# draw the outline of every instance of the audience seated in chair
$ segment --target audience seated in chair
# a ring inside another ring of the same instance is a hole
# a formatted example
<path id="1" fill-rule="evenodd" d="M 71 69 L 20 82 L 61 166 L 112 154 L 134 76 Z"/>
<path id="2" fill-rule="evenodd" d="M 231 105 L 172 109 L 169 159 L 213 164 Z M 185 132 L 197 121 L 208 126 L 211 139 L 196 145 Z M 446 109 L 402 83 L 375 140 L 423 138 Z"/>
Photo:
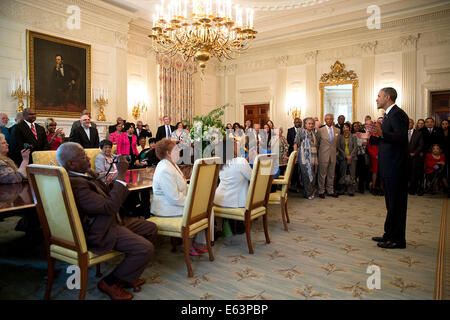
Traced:
<path id="1" fill-rule="evenodd" d="M 154 216 L 161 217 L 182 217 L 188 189 L 186 179 L 176 163 L 179 159 L 179 149 L 175 147 L 176 143 L 169 138 L 164 138 L 156 143 L 156 154 L 160 161 L 155 170 L 153 178 L 153 199 L 151 205 L 151 212 Z M 197 256 L 202 254 L 208 252 L 206 244 L 205 231 L 196 234 L 194 241 L 190 238 L 190 255 Z"/>
<path id="2" fill-rule="evenodd" d="M 214 205 L 222 207 L 233 208 L 237 208 L 244 207 L 247 199 L 247 195 L 249 184 L 252 174 L 252 170 L 246 159 L 242 157 L 238 157 L 238 144 L 236 140 L 234 143 L 234 158 L 223 165 L 219 175 L 220 182 L 215 194 Z M 222 218 L 216 218 L 217 230 L 217 236 L 220 236 L 222 229 Z"/>
<path id="3" fill-rule="evenodd" d="M 9 150 L 9 146 L 4 135 L 0 133 L 0 184 L 4 184 L 17 183 L 22 182 L 23 179 L 26 179 L 26 166 L 28 165 L 29 161 L 30 150 L 22 150 L 21 153 L 22 157 L 22 161 L 18 169 L 16 165 L 12 159 L 7 156 Z"/>
<path id="4" fill-rule="evenodd" d="M 102 279 L 98 285 L 99 289 L 107 294 L 114 300 L 130 300 L 134 296 L 123 288 L 126 287 L 134 287 L 137 291 L 145 281 L 139 277 L 146 267 L 154 250 L 152 242 L 157 230 L 156 224 L 150 222 L 134 218 L 120 216 L 119 209 L 129 193 L 124 179 L 129 165 L 125 157 L 121 157 L 117 166 L 118 174 L 117 179 L 108 186 L 93 177 L 90 167 L 90 160 L 83 148 L 78 143 L 64 143 L 57 150 L 57 162 L 68 171 L 74 197 L 85 232 L 88 249 L 99 256 L 112 250 L 125 253 L 125 258 L 110 274 Z"/>

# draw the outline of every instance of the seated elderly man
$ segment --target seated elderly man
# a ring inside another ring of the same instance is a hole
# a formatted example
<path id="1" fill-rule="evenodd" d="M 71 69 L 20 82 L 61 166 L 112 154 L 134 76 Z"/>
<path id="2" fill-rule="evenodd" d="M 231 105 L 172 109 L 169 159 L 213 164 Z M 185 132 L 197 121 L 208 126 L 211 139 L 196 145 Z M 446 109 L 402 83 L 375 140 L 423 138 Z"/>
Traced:
<path id="1" fill-rule="evenodd" d="M 128 163 L 125 157 L 121 157 L 117 165 L 118 175 L 116 180 L 107 186 L 95 177 L 95 173 L 90 170 L 90 160 L 79 143 L 69 142 L 59 146 L 56 155 L 57 160 L 68 172 L 75 200 L 84 229 L 89 250 L 96 254 L 104 254 L 112 250 L 125 253 L 125 258 L 113 271 L 99 282 L 98 288 L 107 294 L 114 300 L 129 300 L 134 297 L 124 288 L 134 288 L 135 292 L 140 291 L 140 287 L 145 281 L 139 278 L 149 261 L 154 250 L 151 240 L 156 236 L 157 228 L 155 224 L 147 221 L 129 217 L 121 217 L 119 211 L 129 192 L 124 181 L 128 167 Z"/>

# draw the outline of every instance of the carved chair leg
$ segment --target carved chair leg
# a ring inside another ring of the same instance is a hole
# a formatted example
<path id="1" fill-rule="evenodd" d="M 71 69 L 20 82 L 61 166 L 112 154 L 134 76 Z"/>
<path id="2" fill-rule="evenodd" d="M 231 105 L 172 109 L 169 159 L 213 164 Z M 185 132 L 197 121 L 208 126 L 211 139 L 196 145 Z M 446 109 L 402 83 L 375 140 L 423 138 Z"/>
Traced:
<path id="1" fill-rule="evenodd" d="M 188 273 L 188 277 L 193 277 L 193 271 L 191 265 L 191 261 L 189 253 L 189 236 L 185 234 L 183 234 L 183 243 L 185 260 Z"/>
<path id="2" fill-rule="evenodd" d="M 55 259 L 53 258 L 48 254 L 47 258 L 48 264 L 47 281 L 45 294 L 44 299 L 46 300 L 50 300 L 51 298 L 51 293 L 54 277 Z"/>

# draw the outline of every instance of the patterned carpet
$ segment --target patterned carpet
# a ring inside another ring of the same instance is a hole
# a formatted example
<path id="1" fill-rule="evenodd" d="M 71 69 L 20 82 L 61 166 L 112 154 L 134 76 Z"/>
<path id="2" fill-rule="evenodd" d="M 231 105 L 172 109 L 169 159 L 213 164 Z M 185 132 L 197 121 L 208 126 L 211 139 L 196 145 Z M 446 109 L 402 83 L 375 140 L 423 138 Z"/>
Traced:
<path id="1" fill-rule="evenodd" d="M 142 292 L 135 295 L 135 299 L 337 299 L 406 299 L 433 299 L 438 239 L 443 200 L 441 195 L 419 197 L 410 195 L 408 205 L 407 232 L 407 248 L 393 250 L 379 249 L 370 237 L 382 235 L 385 213 L 384 197 L 358 194 L 354 197 L 342 196 L 337 199 L 328 198 L 308 201 L 293 193 L 288 203 L 290 217 L 289 232 L 283 231 L 279 207 L 269 206 L 269 231 L 271 238 L 271 244 L 265 244 L 261 218 L 254 222 L 252 232 L 255 254 L 249 255 L 244 235 L 237 235 L 226 239 L 220 238 L 213 247 L 215 261 L 210 262 L 207 257 L 193 258 L 194 278 L 188 278 L 181 249 L 176 253 L 171 253 L 168 238 L 161 238 L 161 243 L 157 244 L 155 255 L 142 276 L 148 280 L 142 288 Z M 46 264 L 43 245 L 29 247 L 23 239 L 23 233 L 12 231 L 18 218 L 9 218 L 0 224 L 0 299 L 42 299 L 45 288 Z M 57 263 L 58 272 L 52 291 L 53 299 L 78 299 L 78 291 L 66 289 L 66 263 Z M 381 289 L 368 290 L 366 283 L 370 275 L 365 271 L 369 265 L 377 265 L 381 272 Z M 87 299 L 108 299 L 96 287 L 95 268 L 90 268 Z M 113 262 L 101 266 L 106 273 L 113 268 Z"/>

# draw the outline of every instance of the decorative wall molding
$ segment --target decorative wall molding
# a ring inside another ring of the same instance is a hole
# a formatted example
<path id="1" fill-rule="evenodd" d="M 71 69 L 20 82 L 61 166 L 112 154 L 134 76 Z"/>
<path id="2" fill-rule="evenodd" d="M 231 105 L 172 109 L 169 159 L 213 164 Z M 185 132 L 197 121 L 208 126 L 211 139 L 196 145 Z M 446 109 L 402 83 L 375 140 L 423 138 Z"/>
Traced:
<path id="1" fill-rule="evenodd" d="M 127 33 L 117 32 L 117 30 L 114 34 L 115 40 L 115 47 L 116 47 L 127 50 L 128 48 L 128 42 L 129 36 Z"/>
<path id="2" fill-rule="evenodd" d="M 402 50 L 405 51 L 416 50 L 417 48 L 417 42 L 419 38 L 419 34 L 411 34 L 413 35 L 404 36 L 400 38 L 402 46 Z"/>
<path id="3" fill-rule="evenodd" d="M 315 64 L 317 59 L 318 53 L 319 51 L 317 50 L 313 50 L 315 51 L 308 52 L 304 54 L 306 60 L 306 64 Z"/>
<path id="4" fill-rule="evenodd" d="M 367 42 L 363 43 L 360 45 L 362 50 L 362 56 L 370 56 L 375 55 L 375 50 L 377 45 L 377 41 L 373 41 L 371 42 Z"/>
<path id="5" fill-rule="evenodd" d="M 278 68 L 286 68 L 288 63 L 289 57 L 289 56 L 285 55 L 287 56 L 279 56 L 275 58 L 276 64 Z"/>

